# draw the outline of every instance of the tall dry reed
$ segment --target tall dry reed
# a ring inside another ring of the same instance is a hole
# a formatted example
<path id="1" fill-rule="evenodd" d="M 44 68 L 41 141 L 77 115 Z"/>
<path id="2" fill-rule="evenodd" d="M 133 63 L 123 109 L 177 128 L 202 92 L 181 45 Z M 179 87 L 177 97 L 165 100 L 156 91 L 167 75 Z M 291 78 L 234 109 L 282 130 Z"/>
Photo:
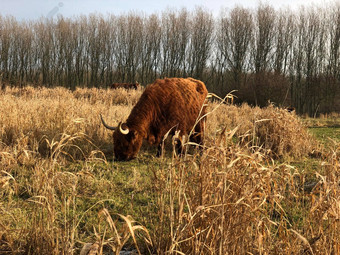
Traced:
<path id="1" fill-rule="evenodd" d="M 27 87 L 23 89 L 7 88 L 0 95 L 0 252 L 12 254 L 77 254 L 82 248 L 84 243 L 90 243 L 89 248 L 105 254 L 112 250 L 117 254 L 125 244 L 138 248 L 139 252 L 162 254 L 301 254 L 339 254 L 339 186 L 340 152 L 339 145 L 335 143 L 333 151 L 325 152 L 319 169 L 313 173 L 314 181 L 310 189 L 305 170 L 275 161 L 275 157 L 306 157 L 315 144 L 297 116 L 272 106 L 263 109 L 222 104 L 208 115 L 206 138 L 206 144 L 202 150 L 191 150 L 181 158 L 175 154 L 159 159 L 144 155 L 145 149 L 141 150 L 139 159 L 131 163 L 108 162 L 107 158 L 112 156 L 112 136 L 100 123 L 99 114 L 103 114 L 108 122 L 113 125 L 125 120 L 142 91 L 78 89 L 73 92 L 62 88 L 51 89 Z M 139 207 L 131 206 L 130 212 L 136 212 L 138 223 L 116 211 L 118 207 L 114 202 L 125 196 L 124 204 L 142 194 L 145 198 Z M 133 168 L 132 180 L 125 180 L 120 175 Z M 140 172 L 146 163 L 148 172 L 145 177 Z M 209 102 L 209 108 L 213 109 L 218 105 Z"/>
<path id="2" fill-rule="evenodd" d="M 154 169 L 155 181 L 159 191 L 157 209 L 159 216 L 155 221 L 153 240 L 156 247 L 157 254 L 164 254 L 164 250 L 171 254 L 329 254 L 336 254 L 340 252 L 339 221 L 340 211 L 339 188 L 340 167 L 339 162 L 339 146 L 332 154 L 319 172 L 315 172 L 316 181 L 311 191 L 306 191 L 305 173 L 289 165 L 276 163 L 263 154 L 260 147 L 257 151 L 249 151 L 248 147 L 234 142 L 232 138 L 236 130 L 220 133 L 211 142 L 200 154 L 188 155 L 173 159 L 171 164 L 160 169 Z"/>

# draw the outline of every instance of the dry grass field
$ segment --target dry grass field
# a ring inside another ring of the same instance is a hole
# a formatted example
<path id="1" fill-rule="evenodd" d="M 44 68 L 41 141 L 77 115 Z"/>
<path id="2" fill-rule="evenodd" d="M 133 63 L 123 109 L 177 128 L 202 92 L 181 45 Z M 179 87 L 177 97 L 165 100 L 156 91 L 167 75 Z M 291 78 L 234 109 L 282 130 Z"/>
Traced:
<path id="1" fill-rule="evenodd" d="M 204 147 L 200 150 L 191 145 L 184 156 L 179 157 L 173 152 L 171 137 L 166 143 L 166 154 L 160 158 L 155 157 L 156 149 L 144 144 L 136 160 L 125 162 L 116 162 L 113 157 L 112 134 L 101 125 L 99 114 L 103 114 L 106 121 L 112 125 L 124 121 L 143 91 L 84 89 L 78 89 L 73 92 L 62 88 L 49 89 L 27 87 L 22 89 L 8 88 L 0 92 L 0 254 L 118 254 L 123 248 L 132 249 L 138 254 L 340 254 L 340 139 L 337 135 L 325 145 L 322 135 L 313 135 L 305 126 L 305 122 L 293 113 L 271 106 L 264 109 L 220 103 L 216 100 L 210 103 Z"/>

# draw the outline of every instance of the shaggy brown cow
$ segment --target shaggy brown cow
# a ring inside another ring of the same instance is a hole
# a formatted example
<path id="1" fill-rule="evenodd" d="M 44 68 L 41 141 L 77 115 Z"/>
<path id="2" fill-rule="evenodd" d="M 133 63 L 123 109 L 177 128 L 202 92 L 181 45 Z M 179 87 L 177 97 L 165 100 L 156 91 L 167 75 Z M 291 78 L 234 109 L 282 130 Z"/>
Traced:
<path id="1" fill-rule="evenodd" d="M 135 158 L 141 147 L 143 139 L 146 139 L 149 144 L 158 145 L 158 155 L 161 150 L 161 143 L 166 133 L 171 130 L 170 134 L 173 135 L 176 130 L 180 131 L 180 137 L 185 134 L 189 134 L 193 127 L 195 134 L 190 137 L 191 141 L 201 144 L 204 134 L 205 118 L 198 119 L 205 115 L 206 111 L 204 103 L 208 92 L 203 82 L 190 78 L 167 78 L 165 79 L 157 79 L 154 83 L 147 86 L 140 99 L 134 107 L 125 123 L 120 123 L 117 128 L 107 125 L 101 116 L 102 123 L 107 128 L 115 131 L 113 134 L 115 157 L 119 160 L 129 160 Z M 196 120 L 201 120 L 199 121 L 196 125 Z M 179 147 L 181 147 L 180 140 Z"/>
<path id="2" fill-rule="evenodd" d="M 295 109 L 294 107 L 293 107 L 286 107 L 288 108 L 284 108 L 290 113 L 291 113 L 296 110 Z"/>
<path id="3" fill-rule="evenodd" d="M 136 83 L 114 83 L 109 86 L 112 89 L 124 88 L 125 89 L 133 89 L 137 90 L 140 85 L 137 81 Z"/>

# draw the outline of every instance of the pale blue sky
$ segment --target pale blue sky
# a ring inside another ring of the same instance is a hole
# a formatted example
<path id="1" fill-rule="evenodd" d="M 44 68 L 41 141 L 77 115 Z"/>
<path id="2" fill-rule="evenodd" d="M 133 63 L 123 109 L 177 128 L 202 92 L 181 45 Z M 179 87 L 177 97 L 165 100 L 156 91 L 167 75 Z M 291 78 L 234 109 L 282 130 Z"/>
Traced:
<path id="1" fill-rule="evenodd" d="M 168 8 L 175 8 L 179 9 L 184 7 L 191 11 L 196 6 L 201 6 L 210 11 L 217 16 L 220 12 L 221 8 L 232 8 L 238 5 L 245 7 L 254 8 L 260 3 L 260 1 L 241 0 L 174 0 L 170 1 L 154 0 L 0 0 L 0 14 L 4 16 L 11 15 L 20 20 L 25 19 L 37 19 L 41 17 L 53 17 L 59 14 L 68 17 L 77 16 L 82 14 L 97 13 L 107 14 L 108 13 L 112 13 L 116 14 L 127 13 L 131 11 L 140 11 L 146 14 L 156 13 L 160 13 Z M 267 3 L 276 8 L 284 7 L 288 6 L 293 9 L 297 8 L 302 5 L 308 6 L 315 4 L 318 6 L 323 6 L 329 3 L 339 2 L 339 0 L 284 0 L 267 0 L 262 3 Z"/>

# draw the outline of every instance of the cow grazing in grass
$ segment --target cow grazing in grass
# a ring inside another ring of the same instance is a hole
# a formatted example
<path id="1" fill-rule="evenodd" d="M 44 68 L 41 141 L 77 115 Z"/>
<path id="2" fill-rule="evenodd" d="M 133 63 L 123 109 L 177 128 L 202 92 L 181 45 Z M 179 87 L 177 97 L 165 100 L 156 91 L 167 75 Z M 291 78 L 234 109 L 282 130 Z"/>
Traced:
<path id="1" fill-rule="evenodd" d="M 295 108 L 293 107 L 286 107 L 288 108 L 284 108 L 290 113 L 291 113 L 295 111 Z"/>
<path id="2" fill-rule="evenodd" d="M 161 151 L 161 144 L 166 133 L 170 130 L 170 134 L 174 135 L 175 131 L 179 131 L 179 138 L 183 135 L 188 134 L 193 130 L 193 135 L 189 138 L 196 143 L 201 144 L 203 140 L 205 121 L 205 117 L 206 109 L 205 102 L 208 92 L 203 82 L 190 78 L 166 78 L 157 80 L 152 84 L 148 85 L 137 103 L 133 108 L 128 118 L 125 123 L 120 123 L 117 128 L 107 125 L 101 116 L 102 123 L 108 129 L 113 130 L 114 150 L 115 157 L 119 160 L 129 160 L 135 158 L 140 149 L 144 138 L 149 144 L 158 145 L 158 155 Z M 181 144 L 179 140 L 179 147 L 181 150 Z"/>
<path id="3" fill-rule="evenodd" d="M 112 89 L 124 88 L 125 89 L 133 89 L 137 90 L 140 86 L 141 85 L 137 82 L 135 83 L 114 83 L 109 86 Z"/>

